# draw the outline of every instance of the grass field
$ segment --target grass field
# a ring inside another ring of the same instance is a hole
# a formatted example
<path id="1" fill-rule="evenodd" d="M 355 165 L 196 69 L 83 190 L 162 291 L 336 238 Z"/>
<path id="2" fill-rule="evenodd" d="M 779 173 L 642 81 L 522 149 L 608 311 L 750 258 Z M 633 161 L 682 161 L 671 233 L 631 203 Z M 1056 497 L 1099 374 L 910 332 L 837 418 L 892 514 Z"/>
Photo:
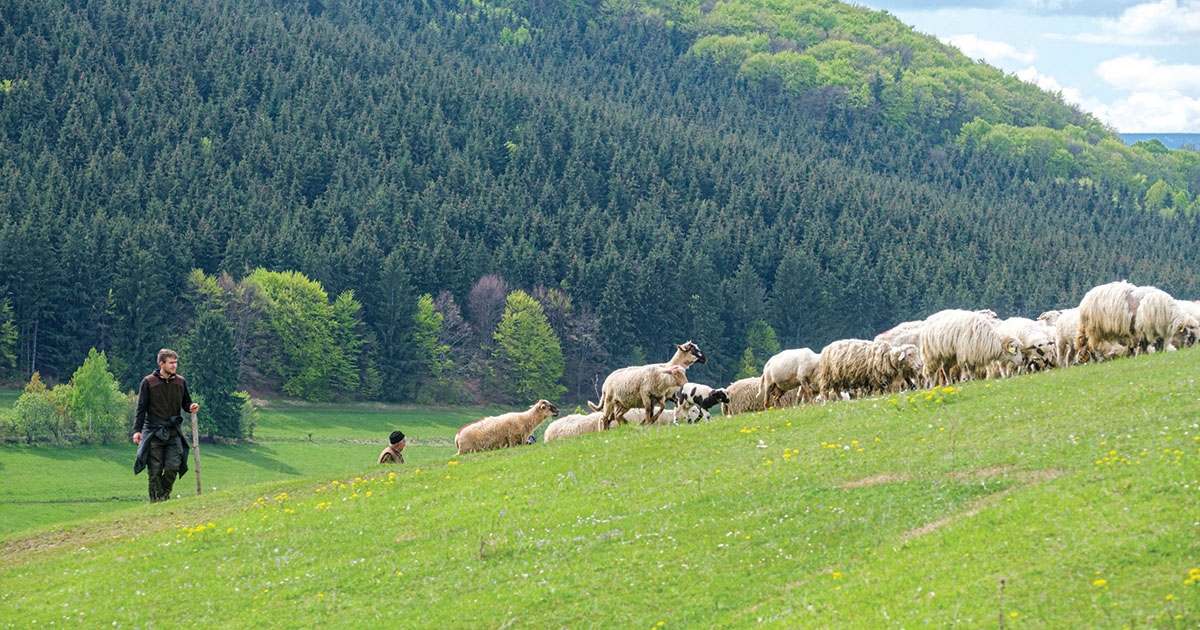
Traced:
<path id="1" fill-rule="evenodd" d="M 241 445 L 201 445 L 201 479 L 208 494 L 257 484 L 316 476 L 346 476 L 374 462 L 392 430 L 400 428 L 411 438 L 405 450 L 406 462 L 413 464 L 444 460 L 455 452 L 452 437 L 461 426 L 496 410 L 464 408 L 459 409 L 372 404 L 320 405 L 271 400 L 261 410 L 254 443 Z M 59 448 L 43 444 L 0 447 L 0 476 L 10 483 L 0 484 L 0 539 L 30 527 L 60 523 L 146 502 L 146 475 L 133 476 L 132 469 L 135 447 L 129 443 L 120 445 Z M 176 482 L 175 494 L 196 495 L 196 476 L 190 473 Z M 19 392 L 0 391 L 0 409 L 10 409 Z"/>
<path id="2" fill-rule="evenodd" d="M 550 443 L 459 458 L 433 457 L 386 472 L 369 465 L 350 466 L 345 474 L 305 477 L 114 510 L 100 517 L 8 536 L 0 550 L 0 626 L 27 628 L 55 624 L 173 627 L 200 624 L 234 627 L 386 624 L 427 627 L 892 627 L 1193 628 L 1200 625 L 1200 353 L 1194 349 L 955 388 L 733 417 L 699 425 L 623 429 Z"/>

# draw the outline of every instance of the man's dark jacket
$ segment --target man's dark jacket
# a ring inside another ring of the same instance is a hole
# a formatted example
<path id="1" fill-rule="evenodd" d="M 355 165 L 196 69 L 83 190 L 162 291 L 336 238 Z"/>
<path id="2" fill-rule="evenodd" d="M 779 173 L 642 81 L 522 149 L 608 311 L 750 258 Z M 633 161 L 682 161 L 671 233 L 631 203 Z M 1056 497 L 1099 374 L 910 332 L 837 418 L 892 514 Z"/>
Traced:
<path id="1" fill-rule="evenodd" d="M 183 453 L 178 475 L 182 477 L 188 471 L 187 462 L 190 446 L 185 433 L 182 428 L 182 411 L 191 407 L 192 403 L 184 376 L 176 374 L 167 379 L 162 378 L 159 369 L 145 377 L 141 383 L 134 427 L 134 432 L 143 434 L 139 444 L 134 467 L 135 476 L 147 467 L 148 447 L 152 436 L 164 440 L 169 439 L 172 432 L 178 432 L 182 441 Z"/>

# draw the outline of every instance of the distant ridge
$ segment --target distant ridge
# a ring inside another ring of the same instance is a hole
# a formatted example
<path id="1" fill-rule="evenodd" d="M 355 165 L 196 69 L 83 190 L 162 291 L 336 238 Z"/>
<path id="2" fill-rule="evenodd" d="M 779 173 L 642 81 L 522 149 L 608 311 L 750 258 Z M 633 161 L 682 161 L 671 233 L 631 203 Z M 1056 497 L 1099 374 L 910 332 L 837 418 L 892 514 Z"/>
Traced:
<path id="1" fill-rule="evenodd" d="M 1132 145 L 1137 142 L 1153 139 L 1157 139 L 1170 149 L 1181 149 L 1184 144 L 1189 144 L 1195 147 L 1200 147 L 1200 133 L 1119 133 L 1120 136 L 1127 144 Z"/>

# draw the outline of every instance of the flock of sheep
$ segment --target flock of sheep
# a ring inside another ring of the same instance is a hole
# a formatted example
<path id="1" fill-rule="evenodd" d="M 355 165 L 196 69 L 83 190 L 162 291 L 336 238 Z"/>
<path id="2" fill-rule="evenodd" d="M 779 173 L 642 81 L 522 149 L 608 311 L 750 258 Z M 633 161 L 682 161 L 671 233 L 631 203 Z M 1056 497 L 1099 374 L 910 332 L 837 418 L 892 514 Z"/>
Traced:
<path id="1" fill-rule="evenodd" d="M 954 383 L 977 378 L 989 378 L 1194 345 L 1200 337 L 1200 302 L 1178 300 L 1160 289 L 1118 281 L 1089 289 L 1078 307 L 1044 312 L 1035 320 L 1018 317 L 1001 320 L 993 311 L 944 310 L 921 320 L 900 324 L 870 340 L 848 339 L 831 342 L 818 353 L 808 348 L 784 350 L 767 360 L 761 377 L 741 379 L 720 390 L 687 381 L 686 368 L 695 362 L 704 363 L 707 358 L 693 342 L 681 344 L 669 362 L 616 369 L 604 381 L 599 404 L 588 403 L 593 413 L 567 415 L 550 423 L 543 434 L 546 441 L 600 431 L 628 422 L 650 425 L 708 418 L 710 409 L 720 403 L 725 415 L 819 401 L 830 401 Z M 460 454 L 527 444 L 535 428 L 559 412 L 553 404 L 541 399 L 528 410 L 485 418 L 462 428 L 454 440 Z M 675 409 L 666 409 L 666 402 L 674 402 Z"/>

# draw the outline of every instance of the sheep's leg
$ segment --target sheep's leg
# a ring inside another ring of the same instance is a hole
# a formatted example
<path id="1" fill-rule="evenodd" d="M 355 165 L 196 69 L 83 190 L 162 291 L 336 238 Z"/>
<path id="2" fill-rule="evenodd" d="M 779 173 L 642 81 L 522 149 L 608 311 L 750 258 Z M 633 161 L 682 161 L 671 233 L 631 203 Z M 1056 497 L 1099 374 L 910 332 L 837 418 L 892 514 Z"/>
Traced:
<path id="1" fill-rule="evenodd" d="M 654 413 L 653 410 L 656 402 L 653 398 L 647 401 L 645 409 L 645 423 L 647 426 L 654 425 L 657 420 L 658 416 L 665 407 L 665 403 L 661 408 L 660 406 L 658 413 Z"/>

